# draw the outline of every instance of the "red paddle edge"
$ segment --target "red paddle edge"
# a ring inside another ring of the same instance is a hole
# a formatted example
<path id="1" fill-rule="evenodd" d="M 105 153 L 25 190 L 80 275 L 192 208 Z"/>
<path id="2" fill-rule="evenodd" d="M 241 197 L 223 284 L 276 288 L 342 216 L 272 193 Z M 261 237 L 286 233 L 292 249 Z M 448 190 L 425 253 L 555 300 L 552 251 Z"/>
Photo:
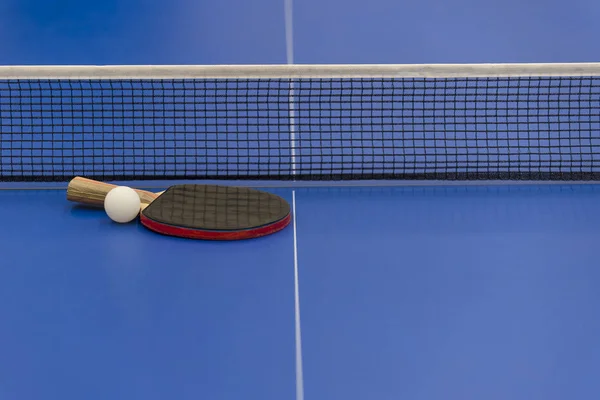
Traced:
<path id="1" fill-rule="evenodd" d="M 157 222 L 147 217 L 142 212 L 140 218 L 140 222 L 149 229 L 155 232 L 166 235 L 192 239 L 215 240 L 239 240 L 255 238 L 275 233 L 285 228 L 291 221 L 292 214 L 288 212 L 287 216 L 271 224 L 265 225 L 255 228 L 237 231 L 225 231 L 203 230 L 184 228 Z"/>

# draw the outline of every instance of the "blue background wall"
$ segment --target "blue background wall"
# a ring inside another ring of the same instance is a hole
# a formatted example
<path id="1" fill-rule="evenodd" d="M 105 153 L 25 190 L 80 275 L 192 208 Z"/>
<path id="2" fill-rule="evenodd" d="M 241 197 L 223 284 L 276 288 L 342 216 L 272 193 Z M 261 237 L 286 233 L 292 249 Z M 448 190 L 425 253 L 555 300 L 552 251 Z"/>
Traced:
<path id="1" fill-rule="evenodd" d="M 469 0 L 421 0 L 405 1 L 383 0 L 296 0 L 294 5 L 295 43 L 295 63 L 426 63 L 449 62 L 555 62 L 600 60 L 600 2 L 592 0 L 555 1 L 529 0 L 485 1 Z M 0 64 L 146 64 L 285 63 L 284 0 L 162 0 L 3 0 L 0 4 Z"/>

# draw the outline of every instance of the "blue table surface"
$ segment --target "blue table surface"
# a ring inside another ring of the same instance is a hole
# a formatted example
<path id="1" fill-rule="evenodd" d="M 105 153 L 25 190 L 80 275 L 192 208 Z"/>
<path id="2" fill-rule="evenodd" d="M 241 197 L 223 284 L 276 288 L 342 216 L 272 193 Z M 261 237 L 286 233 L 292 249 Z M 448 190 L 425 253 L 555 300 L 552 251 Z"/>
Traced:
<path id="1" fill-rule="evenodd" d="M 591 398 L 600 391 L 596 373 L 600 366 L 600 319 L 599 265 L 600 185 L 540 185 L 536 186 L 324 187 L 295 189 L 304 388 L 306 399 L 542 399 Z M 166 237 L 150 232 L 137 223 L 115 225 L 102 211 L 73 205 L 66 200 L 64 190 L 0 190 L 2 261 L 0 265 L 0 399 L 253 399 L 295 399 L 294 260 L 293 226 L 270 237 L 238 242 L 206 242 Z M 291 201 L 292 188 L 265 188 Z"/>

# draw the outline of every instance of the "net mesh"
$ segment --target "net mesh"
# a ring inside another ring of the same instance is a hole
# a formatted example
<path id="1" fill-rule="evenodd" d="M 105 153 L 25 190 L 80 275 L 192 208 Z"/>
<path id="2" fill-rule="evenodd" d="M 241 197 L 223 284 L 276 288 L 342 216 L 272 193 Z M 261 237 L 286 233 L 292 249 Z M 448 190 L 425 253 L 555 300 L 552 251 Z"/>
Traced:
<path id="1" fill-rule="evenodd" d="M 530 74 L 515 76 L 380 76 L 327 76 L 199 77 L 83 77 L 7 77 L 0 79 L 0 181 L 66 181 L 78 175 L 101 180 L 188 179 L 333 180 L 355 179 L 526 180 L 596 180 L 600 178 L 600 76 L 562 73 L 556 76 Z"/>

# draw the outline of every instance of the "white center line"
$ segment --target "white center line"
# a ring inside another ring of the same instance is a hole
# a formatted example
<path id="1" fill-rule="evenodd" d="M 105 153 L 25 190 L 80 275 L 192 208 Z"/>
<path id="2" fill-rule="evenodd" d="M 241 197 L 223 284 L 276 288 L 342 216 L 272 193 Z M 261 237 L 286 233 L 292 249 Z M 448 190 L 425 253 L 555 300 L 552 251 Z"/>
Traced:
<path id="1" fill-rule="evenodd" d="M 303 366 L 302 361 L 301 329 L 300 316 L 299 276 L 296 219 L 296 198 L 295 189 L 292 192 L 292 206 L 294 249 L 294 287 L 295 309 L 295 341 L 296 373 L 296 400 L 304 400 Z M 293 64 L 294 60 L 293 41 L 293 7 L 292 0 L 284 0 L 286 37 L 286 56 L 288 64 Z M 296 153 L 295 144 L 296 139 L 295 124 L 294 95 L 294 90 L 293 81 L 290 80 L 289 108 L 290 118 L 290 141 L 292 170 L 292 174 L 296 175 Z"/>
<path id="2" fill-rule="evenodd" d="M 295 306 L 295 333 L 296 355 L 296 400 L 304 400 L 303 366 L 302 361 L 301 329 L 300 316 L 299 276 L 297 242 L 296 217 L 296 202 L 295 189 L 292 193 L 293 230 L 294 244 L 294 284 Z"/>

